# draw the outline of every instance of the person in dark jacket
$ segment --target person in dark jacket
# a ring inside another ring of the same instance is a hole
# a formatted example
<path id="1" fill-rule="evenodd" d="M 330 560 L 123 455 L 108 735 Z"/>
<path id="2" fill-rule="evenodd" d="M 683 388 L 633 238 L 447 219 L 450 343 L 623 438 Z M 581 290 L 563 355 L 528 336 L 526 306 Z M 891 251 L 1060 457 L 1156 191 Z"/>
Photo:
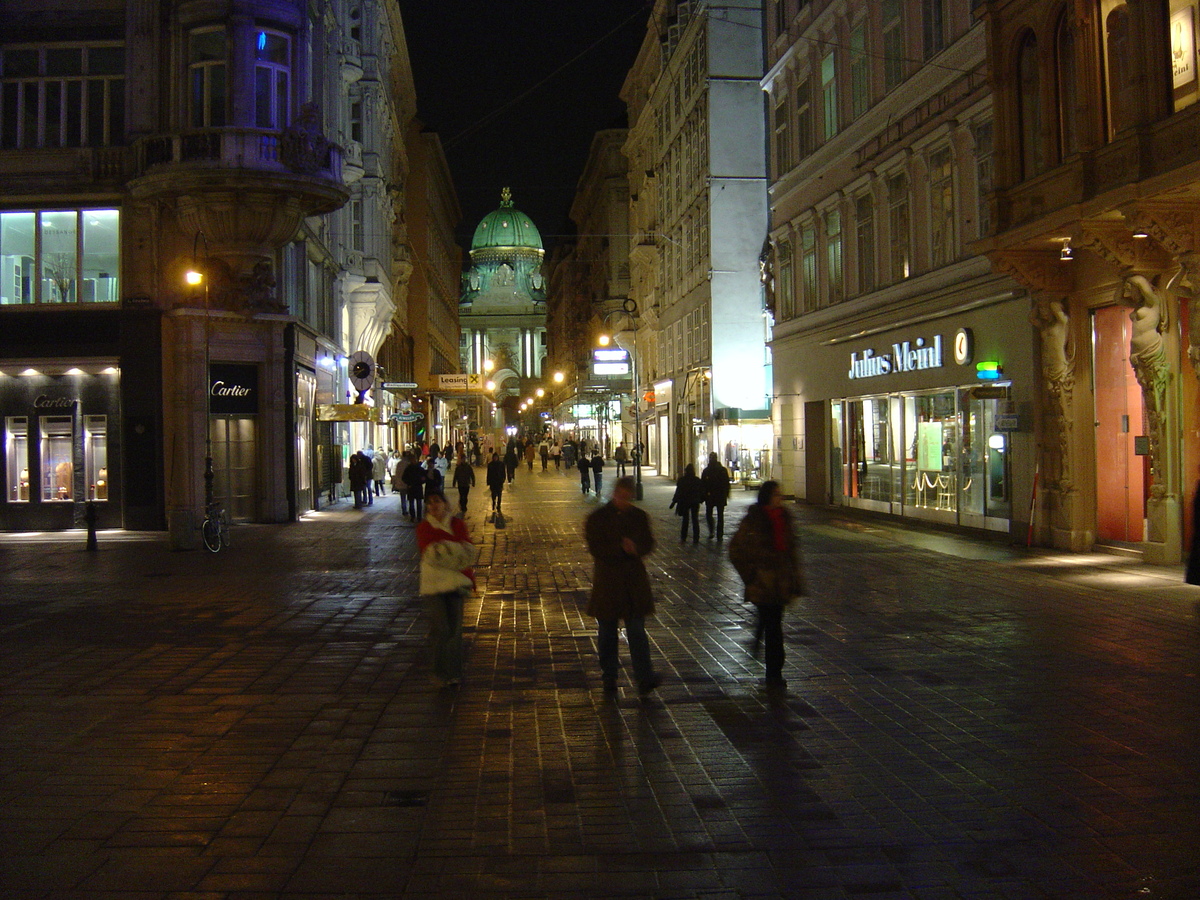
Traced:
<path id="1" fill-rule="evenodd" d="M 716 513 L 715 534 L 718 542 L 723 541 L 724 525 L 724 514 L 730 494 L 731 484 L 728 470 L 722 465 L 716 452 L 710 452 L 708 462 L 700 477 L 704 491 L 705 513 L 709 540 L 714 536 L 714 509 Z"/>
<path id="2" fill-rule="evenodd" d="M 601 494 L 603 476 L 604 462 L 598 447 L 594 451 L 590 463 L 593 476 L 594 490 L 598 498 Z"/>
<path id="3" fill-rule="evenodd" d="M 681 517 L 681 526 L 680 541 L 686 541 L 688 531 L 689 519 L 692 529 L 694 543 L 698 543 L 699 536 L 698 513 L 700 504 L 703 499 L 703 486 L 700 479 L 695 473 L 695 466 L 690 463 L 685 466 L 684 472 L 677 484 L 670 507 L 675 509 L 677 515 Z"/>
<path id="4" fill-rule="evenodd" d="M 372 472 L 371 460 L 361 451 L 356 451 L 350 458 L 348 466 L 348 478 L 354 498 L 354 508 L 359 509 L 363 508 L 367 503 Z"/>
<path id="5" fill-rule="evenodd" d="M 756 503 L 751 506 L 731 540 L 729 554 L 731 561 L 745 584 L 745 599 L 756 606 L 759 624 L 754 644 L 763 637 L 766 687 L 780 689 L 787 687 L 782 672 L 784 657 L 782 618 L 784 607 L 806 592 L 799 555 L 799 545 L 793 530 L 793 524 L 776 481 L 766 481 L 760 488 Z"/>
<path id="6" fill-rule="evenodd" d="M 460 453 L 452 477 L 452 482 L 458 491 L 460 515 L 465 516 L 466 512 L 469 492 L 476 482 L 473 467 L 468 463 L 465 453 Z"/>
<path id="7" fill-rule="evenodd" d="M 425 485 L 427 480 L 426 471 L 415 457 L 410 457 L 408 462 L 403 471 L 401 478 L 406 487 L 408 499 L 408 514 L 412 522 L 417 522 L 424 514 L 424 501 Z"/>
<path id="8" fill-rule="evenodd" d="M 507 446 L 504 459 L 507 476 L 507 481 L 510 485 L 514 479 L 516 470 L 519 466 L 520 458 L 520 452 L 515 438 L 511 438 Z"/>
<path id="9" fill-rule="evenodd" d="M 624 620 L 630 657 L 639 692 L 645 694 L 655 689 L 661 682 L 654 670 L 645 628 L 645 618 L 654 612 L 654 600 L 649 578 L 643 559 L 655 546 L 649 516 L 633 503 L 635 485 L 632 478 L 620 478 L 614 485 L 611 500 L 591 513 L 586 519 L 584 529 L 587 546 L 594 560 L 593 585 L 586 612 L 598 621 L 598 652 L 604 691 L 616 691 L 619 668 L 619 623 Z"/>
<path id="10" fill-rule="evenodd" d="M 590 461 L 585 454 L 580 456 L 578 463 L 578 467 L 581 484 L 582 494 L 587 495 L 591 488 L 591 473 L 592 469 Z"/>
<path id="11" fill-rule="evenodd" d="M 493 452 L 486 470 L 486 482 L 491 494 L 492 513 L 501 513 L 502 496 L 507 477 L 507 470 L 504 462 L 500 458 L 499 453 Z"/>

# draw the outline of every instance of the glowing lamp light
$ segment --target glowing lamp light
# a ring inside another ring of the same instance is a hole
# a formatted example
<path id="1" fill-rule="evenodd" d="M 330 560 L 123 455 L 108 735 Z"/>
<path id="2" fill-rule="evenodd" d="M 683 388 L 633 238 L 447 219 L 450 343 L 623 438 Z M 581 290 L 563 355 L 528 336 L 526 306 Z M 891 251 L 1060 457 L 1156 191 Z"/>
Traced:
<path id="1" fill-rule="evenodd" d="M 201 272 L 194 270 L 188 270 L 185 275 L 186 283 L 193 286 L 200 285 L 203 281 L 203 275 Z"/>
<path id="2" fill-rule="evenodd" d="M 1003 373 L 1002 365 L 996 361 L 983 361 L 976 365 L 977 378 L 984 381 L 994 381 L 999 380 Z"/>

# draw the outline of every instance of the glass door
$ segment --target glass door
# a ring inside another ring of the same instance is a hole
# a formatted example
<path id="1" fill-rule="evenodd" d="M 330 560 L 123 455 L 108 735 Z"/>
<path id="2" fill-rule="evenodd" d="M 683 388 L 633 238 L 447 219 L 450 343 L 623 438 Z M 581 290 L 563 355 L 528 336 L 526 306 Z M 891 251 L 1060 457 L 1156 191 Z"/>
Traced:
<path id="1" fill-rule="evenodd" d="M 257 475 L 255 421 L 253 417 L 218 416 L 212 418 L 210 425 L 212 444 L 215 499 L 224 505 L 231 520 L 243 522 L 255 521 L 256 513 L 256 493 Z"/>
<path id="2" fill-rule="evenodd" d="M 977 398 L 969 387 L 960 391 L 962 418 L 962 436 L 959 454 L 958 491 L 960 523 L 974 527 L 985 528 L 1007 528 L 1012 513 L 1010 445 L 1008 432 L 997 430 L 997 418 L 1007 400 L 992 398 Z"/>
<path id="3" fill-rule="evenodd" d="M 840 445 L 835 443 L 835 449 L 841 456 L 841 486 L 833 491 L 835 496 L 840 494 L 848 505 L 892 512 L 892 504 L 900 501 L 900 485 L 903 477 L 902 462 L 898 457 L 897 447 L 901 446 L 900 419 L 896 413 L 899 407 L 898 398 L 889 396 L 854 398 L 835 405 L 834 420 L 839 436 Z"/>

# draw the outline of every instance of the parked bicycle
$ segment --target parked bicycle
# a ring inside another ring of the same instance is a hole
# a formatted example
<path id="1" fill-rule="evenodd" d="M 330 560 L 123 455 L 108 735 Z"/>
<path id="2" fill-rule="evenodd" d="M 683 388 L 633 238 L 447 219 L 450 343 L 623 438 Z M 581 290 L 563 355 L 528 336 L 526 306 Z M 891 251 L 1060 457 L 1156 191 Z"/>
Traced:
<path id="1" fill-rule="evenodd" d="M 206 549 L 213 553 L 217 553 L 224 547 L 230 547 L 228 518 L 225 511 L 219 503 L 214 502 L 207 506 L 204 520 L 201 529 L 203 542 Z"/>

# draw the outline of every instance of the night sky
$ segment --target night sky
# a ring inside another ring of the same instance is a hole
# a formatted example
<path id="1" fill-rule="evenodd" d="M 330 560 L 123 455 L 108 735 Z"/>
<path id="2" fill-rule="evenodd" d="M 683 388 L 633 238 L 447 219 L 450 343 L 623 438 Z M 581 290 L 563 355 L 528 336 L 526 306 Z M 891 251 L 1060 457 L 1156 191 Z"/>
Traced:
<path id="1" fill-rule="evenodd" d="M 441 137 L 463 214 L 457 235 L 465 253 L 479 219 L 499 206 L 501 187 L 511 186 L 515 206 L 531 217 L 541 232 L 548 252 L 569 226 L 569 209 L 595 131 L 626 125 L 624 105 L 617 95 L 644 36 L 653 4 L 647 0 L 398 0 L 407 36 L 417 94 L 418 118 Z"/>

